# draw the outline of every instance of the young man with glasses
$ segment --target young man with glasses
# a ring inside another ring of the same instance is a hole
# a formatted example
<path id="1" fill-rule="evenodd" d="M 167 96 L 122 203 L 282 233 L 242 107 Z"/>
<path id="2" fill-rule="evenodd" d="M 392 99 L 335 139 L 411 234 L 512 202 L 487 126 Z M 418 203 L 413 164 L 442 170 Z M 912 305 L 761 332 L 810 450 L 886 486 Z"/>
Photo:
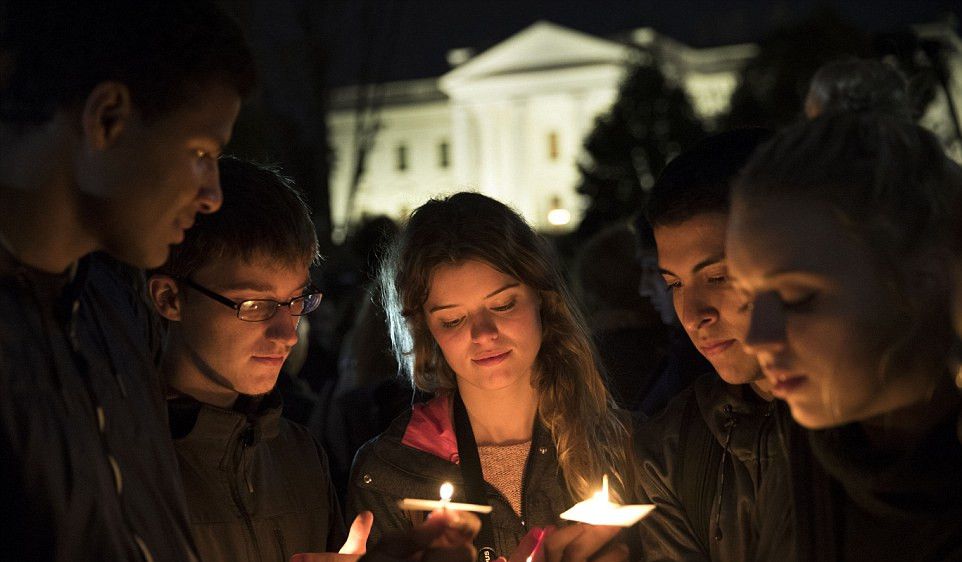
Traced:
<path id="1" fill-rule="evenodd" d="M 255 560 L 287 562 L 295 553 L 337 550 L 343 539 L 343 525 L 329 478 L 327 457 L 305 428 L 281 417 L 281 397 L 274 387 L 282 365 L 298 338 L 296 328 L 301 317 L 317 308 L 322 294 L 310 284 L 310 268 L 318 261 L 318 242 L 308 209 L 289 181 L 270 169 L 232 158 L 218 161 L 225 200 L 219 213 L 199 218 L 181 245 L 173 247 L 169 261 L 149 278 L 148 289 L 155 308 L 170 324 L 162 365 L 168 387 L 168 407 L 172 435 L 186 491 L 193 534 L 203 560 L 247 560 L 253 552 Z"/>

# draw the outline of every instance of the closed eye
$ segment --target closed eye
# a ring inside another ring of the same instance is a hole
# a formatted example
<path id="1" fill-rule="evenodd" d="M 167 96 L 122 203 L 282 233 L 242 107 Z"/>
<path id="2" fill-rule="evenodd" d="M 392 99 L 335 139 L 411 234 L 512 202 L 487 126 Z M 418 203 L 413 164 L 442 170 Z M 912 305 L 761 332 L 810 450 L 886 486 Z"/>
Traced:
<path id="1" fill-rule="evenodd" d="M 441 326 L 445 328 L 452 328 L 456 327 L 462 323 L 465 317 L 461 317 L 456 319 L 447 321 L 443 320 L 441 322 Z"/>
<path id="2" fill-rule="evenodd" d="M 492 307 L 492 310 L 499 312 L 505 312 L 515 307 L 515 302 L 516 301 L 512 300 L 502 306 Z"/>
<path id="3" fill-rule="evenodd" d="M 666 287 L 666 291 L 670 293 L 672 292 L 676 289 L 681 287 L 681 282 L 676 280 L 677 281 L 672 281 L 670 282 L 666 280 L 665 279 Z"/>
<path id="4" fill-rule="evenodd" d="M 802 297 L 791 301 L 783 301 L 783 306 L 786 310 L 794 312 L 805 312 L 809 310 L 814 306 L 818 292 L 812 292 Z"/>

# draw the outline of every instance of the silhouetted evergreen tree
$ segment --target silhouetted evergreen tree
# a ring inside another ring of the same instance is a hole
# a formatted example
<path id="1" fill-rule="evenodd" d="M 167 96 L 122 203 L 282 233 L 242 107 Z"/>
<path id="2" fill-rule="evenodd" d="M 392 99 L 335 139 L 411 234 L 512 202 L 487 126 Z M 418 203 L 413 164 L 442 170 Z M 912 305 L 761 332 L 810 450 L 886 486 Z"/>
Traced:
<path id="1" fill-rule="evenodd" d="M 578 165 L 583 177 L 577 191 L 589 197 L 591 202 L 577 232 L 577 237 L 583 240 L 607 225 L 636 212 L 644 203 L 646 192 L 669 160 L 701 138 L 705 133 L 683 89 L 667 80 L 651 56 L 643 56 L 628 71 L 621 85 L 618 97 L 610 110 L 596 119 L 595 126 L 584 142 L 583 158 Z"/>

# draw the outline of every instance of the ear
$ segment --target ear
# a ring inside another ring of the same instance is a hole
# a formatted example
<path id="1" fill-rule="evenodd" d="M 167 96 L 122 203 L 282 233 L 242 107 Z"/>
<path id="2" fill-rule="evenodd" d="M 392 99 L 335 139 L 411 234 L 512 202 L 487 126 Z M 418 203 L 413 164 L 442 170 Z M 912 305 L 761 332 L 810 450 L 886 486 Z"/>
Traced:
<path id="1" fill-rule="evenodd" d="M 108 81 L 99 84 L 91 90 L 83 106 L 81 116 L 81 124 L 85 141 L 90 148 L 96 150 L 102 150 L 112 145 L 129 123 L 134 114 L 134 109 L 129 90 L 124 84 L 113 81 Z"/>
<path id="2" fill-rule="evenodd" d="M 148 293 L 151 301 L 158 313 L 166 319 L 172 321 L 181 321 L 182 296 L 177 283 L 173 278 L 167 275 L 155 274 L 150 277 L 147 283 Z"/>

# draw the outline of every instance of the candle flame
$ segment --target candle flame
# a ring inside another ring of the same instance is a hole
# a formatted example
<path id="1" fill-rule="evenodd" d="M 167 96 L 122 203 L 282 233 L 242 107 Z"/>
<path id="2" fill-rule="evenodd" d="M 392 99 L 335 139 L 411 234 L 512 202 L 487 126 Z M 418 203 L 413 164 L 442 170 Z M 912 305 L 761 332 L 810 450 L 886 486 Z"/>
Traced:
<path id="1" fill-rule="evenodd" d="M 452 498 L 454 489 L 452 484 L 449 482 L 444 482 L 440 488 L 440 495 L 441 501 L 447 502 Z"/>
<path id="2" fill-rule="evenodd" d="M 593 499 L 594 501 L 606 503 L 610 503 L 609 494 L 608 476 L 606 473 L 603 477 L 602 487 L 599 491 L 594 494 Z"/>

